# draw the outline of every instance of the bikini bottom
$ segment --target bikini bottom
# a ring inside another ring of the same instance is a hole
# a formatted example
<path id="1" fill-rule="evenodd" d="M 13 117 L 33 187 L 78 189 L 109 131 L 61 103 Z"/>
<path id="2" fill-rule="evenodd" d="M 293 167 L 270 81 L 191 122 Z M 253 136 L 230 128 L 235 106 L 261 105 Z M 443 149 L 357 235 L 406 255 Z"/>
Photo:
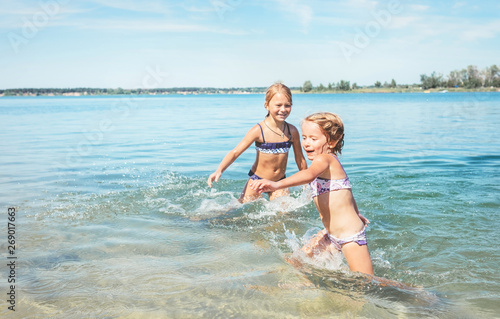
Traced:
<path id="1" fill-rule="evenodd" d="M 361 231 L 351 236 L 340 239 L 335 237 L 331 235 L 327 232 L 327 236 L 330 240 L 337 250 L 341 251 L 342 244 L 343 245 L 347 243 L 354 242 L 358 244 L 359 246 L 366 245 L 367 245 L 367 239 L 365 231 L 366 228 L 364 228 Z"/>
<path id="2" fill-rule="evenodd" d="M 249 178 L 253 180 L 257 180 L 264 179 L 254 173 L 251 169 L 248 174 Z M 286 178 L 286 175 L 285 174 L 281 179 L 278 180 L 281 180 Z"/>

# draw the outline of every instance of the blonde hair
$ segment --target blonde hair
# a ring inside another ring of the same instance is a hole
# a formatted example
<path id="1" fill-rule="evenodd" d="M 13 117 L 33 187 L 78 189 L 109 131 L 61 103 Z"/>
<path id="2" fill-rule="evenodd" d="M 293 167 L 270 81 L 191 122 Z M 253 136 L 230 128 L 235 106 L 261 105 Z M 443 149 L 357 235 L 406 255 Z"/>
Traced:
<path id="1" fill-rule="evenodd" d="M 267 107 L 269 104 L 272 98 L 278 93 L 283 94 L 289 101 L 291 105 L 292 103 L 292 94 L 290 89 L 285 85 L 281 83 L 275 83 L 268 88 L 266 92 L 265 99 L 265 106 Z M 269 113 L 265 116 L 269 116 Z"/>
<path id="2" fill-rule="evenodd" d="M 342 119 L 338 115 L 328 112 L 322 112 L 318 113 L 315 113 L 308 116 L 303 121 L 309 121 L 314 123 L 318 125 L 327 139 L 327 143 L 329 144 L 329 149 L 336 155 L 341 154 L 342 149 L 344 144 L 344 125 Z M 333 147 L 333 145 L 336 141 L 336 143 Z"/>

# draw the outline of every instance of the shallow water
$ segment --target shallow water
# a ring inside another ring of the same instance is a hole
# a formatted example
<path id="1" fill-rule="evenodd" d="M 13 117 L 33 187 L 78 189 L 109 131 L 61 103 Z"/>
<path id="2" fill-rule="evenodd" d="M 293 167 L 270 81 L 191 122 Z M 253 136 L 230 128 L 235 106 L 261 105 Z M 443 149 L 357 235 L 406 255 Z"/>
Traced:
<path id="1" fill-rule="evenodd" d="M 240 95 L 139 97 L 135 96 L 0 98 L 1 139 L 0 174 L 2 217 L 7 224 L 7 207 L 16 207 L 16 313 L 11 312 L 4 300 L 0 315 L 21 318 L 126 318 L 147 317 L 190 318 L 194 317 L 341 318 L 359 317 L 372 318 L 485 318 L 498 317 L 500 293 L 498 236 L 500 173 L 500 134 L 496 128 L 500 120 L 500 93 L 449 93 L 445 94 L 389 94 L 295 95 L 290 122 L 297 125 L 307 113 L 325 110 L 341 114 L 346 126 L 346 144 L 341 159 L 351 180 L 359 209 L 371 222 L 367 232 L 376 275 L 412 286 L 408 288 L 385 286 L 350 273 L 340 256 L 325 256 L 316 260 L 303 259 L 298 251 L 302 242 L 322 225 L 314 206 L 303 188 L 293 188 L 290 196 L 271 202 L 264 199 L 242 205 L 236 202 L 256 153 L 250 148 L 233 164 L 212 190 L 206 186 L 206 178 L 249 128 L 264 117 L 263 95 Z M 9 293 L 7 228 L 0 243 L 2 254 L 0 292 Z M 287 260 L 295 255 L 303 264 L 294 268 Z M 287 175 L 297 171 L 291 155 Z"/>

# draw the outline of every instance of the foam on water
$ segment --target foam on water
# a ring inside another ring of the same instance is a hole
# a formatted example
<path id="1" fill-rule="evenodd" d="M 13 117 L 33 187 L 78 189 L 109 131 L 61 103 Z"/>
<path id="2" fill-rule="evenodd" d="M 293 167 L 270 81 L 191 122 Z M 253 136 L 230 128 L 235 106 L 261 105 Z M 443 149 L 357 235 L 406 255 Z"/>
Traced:
<path id="1" fill-rule="evenodd" d="M 260 242 L 265 241 L 267 248 L 275 251 L 284 263 L 290 263 L 316 287 L 327 291 L 346 295 L 355 300 L 370 300 L 370 304 L 399 313 L 410 313 L 434 315 L 450 312 L 447 302 L 430 291 L 408 287 L 402 289 L 396 286 L 381 286 L 377 280 L 368 281 L 350 272 L 341 254 L 335 254 L 326 251 L 311 258 L 307 256 L 301 249 L 304 244 L 322 228 L 318 228 L 319 218 L 317 212 L 311 201 L 309 192 L 302 189 L 295 189 L 291 194 L 272 201 L 263 198 L 249 203 L 239 204 L 237 197 L 239 193 L 225 188 L 234 188 L 234 185 L 224 185 L 220 190 L 207 188 L 204 178 L 189 177 L 178 174 L 162 173 L 160 178 L 154 178 L 157 182 L 135 188 L 126 187 L 120 191 L 110 191 L 99 194 L 75 193 L 60 194 L 44 204 L 44 210 L 35 214 L 27 214 L 26 217 L 46 225 L 51 224 L 56 220 L 65 221 L 84 229 L 96 222 L 112 225 L 124 218 L 145 218 L 149 215 L 183 218 L 182 225 L 201 223 L 213 228 L 230 230 L 233 234 L 246 233 L 249 241 Z M 88 258 L 70 250 L 42 259 L 31 259 L 28 263 L 46 271 L 60 271 L 60 267 L 87 263 Z M 403 278 L 436 277 L 425 272 L 407 271 L 400 272 L 385 255 L 402 247 L 375 248 L 371 253 L 374 266 L 378 273 L 382 268 L 388 273 L 401 274 Z M 149 245 L 142 239 L 133 237 L 128 240 L 119 234 L 117 242 L 108 241 L 102 246 L 92 245 L 93 255 L 117 254 L 116 245 Z M 58 285 L 57 280 L 53 282 L 30 285 L 30 290 L 36 291 L 55 292 Z M 203 256 L 203 252 L 191 244 L 178 250 L 193 256 L 212 259 L 213 256 Z M 52 238 L 52 240 L 70 240 L 74 235 L 61 233 L 59 239 Z M 460 274 L 454 273 L 440 273 L 443 280 Z M 68 286 L 64 289 L 88 289 L 84 287 Z M 189 237 L 188 234 L 178 233 L 179 238 Z M 30 212 L 29 207 L 20 208 Z M 430 311 L 424 309 L 431 306 Z"/>

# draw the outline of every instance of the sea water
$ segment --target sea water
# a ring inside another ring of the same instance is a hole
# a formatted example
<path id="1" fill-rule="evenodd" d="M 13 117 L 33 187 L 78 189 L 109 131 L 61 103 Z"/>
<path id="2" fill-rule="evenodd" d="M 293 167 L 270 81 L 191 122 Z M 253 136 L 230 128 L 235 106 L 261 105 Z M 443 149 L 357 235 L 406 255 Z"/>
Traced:
<path id="1" fill-rule="evenodd" d="M 237 202 L 256 154 L 252 146 L 230 166 L 211 190 L 205 182 L 227 152 L 237 145 L 248 130 L 265 117 L 264 95 L 27 97 L 0 97 L 0 204 L 0 259 L 0 315 L 15 318 L 298 318 L 457 318 L 495 318 L 500 312 L 499 228 L 500 194 L 500 93 L 356 94 L 294 95 L 292 112 L 287 121 L 300 128 L 300 119 L 315 111 L 337 112 L 345 122 L 345 147 L 340 158 L 350 178 L 359 209 L 370 221 L 367 233 L 375 275 L 406 285 L 385 285 L 350 272 L 340 255 L 309 260 L 299 255 L 302 243 L 321 228 L 321 222 L 306 187 L 292 187 L 290 195 L 271 202 L 264 198 L 244 205 Z M 298 170 L 290 153 L 287 176 Z M 300 265 L 288 262 L 293 256 L 302 258 Z"/>

